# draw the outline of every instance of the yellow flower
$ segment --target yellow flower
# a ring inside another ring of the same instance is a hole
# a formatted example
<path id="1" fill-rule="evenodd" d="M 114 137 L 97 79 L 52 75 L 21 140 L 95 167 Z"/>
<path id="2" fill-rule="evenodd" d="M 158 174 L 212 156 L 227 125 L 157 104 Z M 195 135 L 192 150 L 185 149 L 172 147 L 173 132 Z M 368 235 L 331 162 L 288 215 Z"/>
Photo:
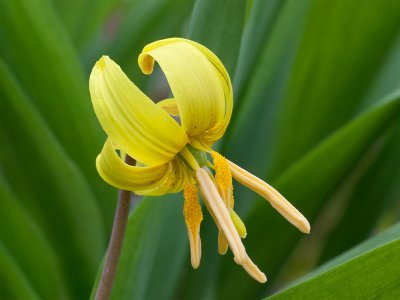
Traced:
<path id="1" fill-rule="evenodd" d="M 254 278 L 260 282 L 266 282 L 266 277 L 249 258 L 241 240 L 246 236 L 245 226 L 234 210 L 232 176 L 241 183 L 267 199 L 273 207 L 302 232 L 308 233 L 310 229 L 309 223 L 302 214 L 274 189 L 266 183 L 228 160 L 218 153 L 212 150 L 212 145 L 223 136 L 231 117 L 233 102 L 232 86 L 228 73 L 218 58 L 209 50 L 201 45 L 187 39 L 173 38 L 154 42 L 144 48 L 138 59 L 141 70 L 146 74 L 152 74 L 155 60 L 159 64 L 169 83 L 173 96 L 156 104 L 131 82 L 116 63 L 107 56 L 103 56 L 95 65 L 90 76 L 90 92 L 95 112 L 108 137 L 102 150 L 96 161 L 97 170 L 103 179 L 116 188 L 132 191 L 141 195 L 159 195 L 184 191 L 184 205 L 183 212 L 187 227 L 190 244 L 192 267 L 197 268 L 200 262 L 201 254 L 200 225 L 203 217 L 198 198 L 199 193 L 219 229 L 218 249 L 221 254 L 226 253 L 228 246 L 233 253 L 235 262 L 240 265 Z M 125 163 L 118 152 L 127 154 L 136 160 L 136 165 L 132 166 Z M 214 175 L 209 169 L 215 169 Z M 212 163 L 208 160 L 211 155 Z"/>

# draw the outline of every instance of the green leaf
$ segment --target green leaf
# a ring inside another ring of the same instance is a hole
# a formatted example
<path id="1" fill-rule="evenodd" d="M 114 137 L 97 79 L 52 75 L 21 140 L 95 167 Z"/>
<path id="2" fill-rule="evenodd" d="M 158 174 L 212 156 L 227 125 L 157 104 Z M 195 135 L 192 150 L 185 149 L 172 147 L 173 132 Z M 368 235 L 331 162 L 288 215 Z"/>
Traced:
<path id="1" fill-rule="evenodd" d="M 383 133 L 391 122 L 400 114 L 400 90 L 384 98 L 380 103 L 358 117 L 325 140 L 285 172 L 273 185 L 298 208 L 311 222 L 326 198 L 335 188 L 352 168 L 359 158 L 377 137 Z M 276 272 L 283 263 L 301 234 L 289 226 L 279 214 L 263 201 L 259 200 L 257 204 L 248 217 L 246 221 L 248 236 L 245 241 L 249 254 L 260 267 L 270 276 L 275 276 Z M 235 295 L 239 297 L 255 297 L 260 295 L 260 286 L 247 278 L 243 272 L 239 273 L 232 270 L 230 262 L 225 264 L 225 269 L 221 276 L 221 295 L 228 297 Z M 234 287 L 229 282 L 242 282 Z M 264 228 L 271 228 L 266 237 Z"/>
<path id="2" fill-rule="evenodd" d="M 6 249 L 0 240 L 0 294 L 3 299 L 16 299 L 37 300 L 41 299 L 35 291 L 25 276 L 23 271 L 19 267 L 14 260 L 10 254 Z"/>
<path id="3" fill-rule="evenodd" d="M 338 256 L 319 267 L 293 284 L 301 283 L 301 282 L 318 275 L 328 270 L 340 265 L 361 255 L 367 252 L 371 251 L 384 245 L 400 239 L 400 223 L 398 223 L 383 231 L 368 239 L 344 253 Z"/>
<path id="4" fill-rule="evenodd" d="M 237 61 L 244 23 L 247 0 L 232 0 L 228 1 L 212 0 L 197 0 L 194 6 L 190 23 L 188 37 L 206 46 L 216 54 L 221 60 L 229 73 L 231 77 L 233 77 Z"/>
<path id="5" fill-rule="evenodd" d="M 324 138 L 351 119 L 357 111 L 359 104 L 374 79 L 375 74 L 379 69 L 390 51 L 399 31 L 400 21 L 400 6 L 395 1 L 389 0 L 381 1 L 379 7 L 374 0 L 360 1 L 337 0 L 339 1 L 315 1 L 308 16 L 305 32 L 300 45 L 290 79 L 278 118 L 279 122 L 277 138 L 276 155 L 274 162 L 273 173 L 279 173 L 282 169 L 286 168 Z"/>
<path id="6" fill-rule="evenodd" d="M 285 1 L 279 0 L 272 0 L 268 1 L 260 0 L 255 0 L 250 9 L 249 18 L 243 33 L 243 37 L 241 41 L 240 50 L 236 71 L 233 84 L 234 87 L 236 106 L 242 97 L 244 86 L 247 86 L 252 77 L 252 74 L 258 66 L 256 65 L 261 59 L 264 47 L 268 42 L 270 36 L 275 27 L 276 22 L 284 6 Z"/>
<path id="7" fill-rule="evenodd" d="M 116 0 L 91 0 L 87 1 L 73 0 L 68 1 L 56 0 L 52 1 L 57 12 L 64 24 L 74 42 L 79 48 L 83 48 L 85 46 L 104 20 L 105 18 L 117 4 L 120 1 Z"/>
<path id="8" fill-rule="evenodd" d="M 63 150 L 45 124 L 5 65 L 0 61 L 0 109 L 3 115 L 0 119 L 0 137 L 3 142 L 0 152 L 0 164 L 2 173 L 9 183 L 19 201 L 32 216 L 46 235 L 59 257 L 63 272 L 75 294 L 78 298 L 84 296 L 88 292 L 104 248 L 104 227 L 96 201 L 86 181 L 77 167 Z M 77 264 L 81 271 L 75 272 Z"/>
<path id="9" fill-rule="evenodd" d="M 187 235 L 182 213 L 183 201 L 177 201 L 176 196 L 166 196 L 168 197 L 148 198 L 142 199 L 140 204 L 130 217 L 116 277 L 112 292 L 111 299 L 175 299 L 174 291 L 178 287 L 179 272 L 183 262 L 190 263 L 187 257 Z"/>
<path id="10" fill-rule="evenodd" d="M 396 259 L 400 250 L 400 239 L 379 247 L 340 264 L 333 268 L 311 277 L 307 280 L 289 289 L 267 299 L 310 299 L 310 297 L 318 299 L 336 299 L 340 298 L 344 299 L 348 298 L 357 299 L 397 299 L 400 295 L 400 291 L 398 287 L 400 283 L 400 279 L 398 275 L 398 271 L 400 267 L 400 260 Z"/>
<path id="11" fill-rule="evenodd" d="M 0 35 L 2 39 L 0 46 L 0 57 L 4 60 L 26 92 L 30 100 L 45 120 L 62 146 L 87 178 L 98 198 L 98 202 L 101 206 L 103 216 L 106 222 L 111 222 L 111 202 L 107 199 L 113 196 L 112 190 L 102 183 L 94 167 L 94 161 L 101 148 L 101 143 L 104 138 L 92 108 L 88 90 L 88 77 L 84 75 L 77 56 L 63 27 L 50 5 L 44 0 L 35 0 L 29 1 L 17 0 L 15 1 L 2 1 L 0 5 Z"/>
<path id="12" fill-rule="evenodd" d="M 303 32 L 303 26 L 310 6 L 309 1 L 299 1 L 295 0 L 285 2 L 274 18 L 276 19 L 268 35 L 261 50 L 256 65 L 252 64 L 251 60 L 247 61 L 247 52 L 243 51 L 240 58 L 241 66 L 250 65 L 252 72 L 247 75 L 241 75 L 241 69 L 238 70 L 238 76 L 248 76 L 247 84 L 242 88 L 241 99 L 236 99 L 233 116 L 222 150 L 229 159 L 240 165 L 245 165 L 247 169 L 256 174 L 265 174 L 274 158 L 271 152 L 276 133 L 277 113 L 281 98 L 285 90 L 297 49 L 300 38 Z M 252 193 L 248 193 L 239 186 L 235 186 L 235 196 L 243 201 L 237 201 L 235 205 L 238 210 L 243 212 L 251 206 Z M 248 36 L 244 36 L 244 40 L 252 40 L 253 31 L 245 31 Z M 268 13 L 269 6 L 264 6 L 259 13 L 263 15 Z M 250 18 L 258 18 L 257 13 Z M 244 151 L 242 145 L 248 145 Z"/>
<path id="13" fill-rule="evenodd" d="M 6 246 L 20 266 L 24 274 L 30 281 L 33 287 L 41 297 L 41 299 L 69 299 L 62 273 L 58 264 L 57 258 L 56 254 L 49 244 L 41 230 L 24 209 L 13 194 L 0 174 L 0 218 L 1 222 L 0 231 L 0 241 Z M 3 299 L 7 298 L 4 294 L 0 292 L 0 297 Z M 6 288 L 1 286 L 0 291 Z M 9 271 L 6 267 L 4 271 Z"/>
<path id="14" fill-rule="evenodd" d="M 0 49 L 0 53 L 3 59 L 11 69 L 37 108 L 52 128 L 62 144 L 76 161 L 80 162 L 84 159 L 93 158 L 100 145 L 100 132 L 91 105 L 88 95 L 88 82 L 83 73 L 76 55 L 68 39 L 66 34 L 54 13 L 46 2 L 41 0 L 24 1 L 18 0 L 2 2 L 0 13 L 0 33 L 3 39 Z M 12 47 L 8 45 L 18 45 L 18 47 Z M 86 161 L 83 166 L 87 166 Z"/>
<path id="15" fill-rule="evenodd" d="M 337 226 L 325 237 L 326 241 L 322 246 L 323 248 L 320 261 L 325 261 L 346 250 L 352 246 L 360 242 L 371 234 L 383 212 L 388 209 L 399 196 L 400 191 L 398 187 L 398 183 L 400 179 L 400 159 L 398 156 L 400 149 L 400 128 L 398 124 L 392 132 L 378 141 L 368 152 L 364 165 L 368 164 L 367 170 L 360 174 L 352 177 L 356 182 L 352 184 L 349 192 L 345 195 L 341 195 L 342 199 L 341 202 L 345 202 L 343 209 L 343 213 L 337 220 Z M 374 84 L 370 87 L 368 92 L 359 109 L 362 109 L 372 104 L 387 93 L 400 87 L 400 79 L 396 75 L 400 66 L 400 41 L 398 38 L 396 43 L 386 58 L 381 70 L 375 75 Z M 359 220 L 354 224 L 354 219 Z M 343 184 L 349 186 L 349 182 Z"/>
<path id="16" fill-rule="evenodd" d="M 400 175 L 400 159 L 398 154 L 400 150 L 400 127 L 396 126 L 395 130 L 384 139 L 385 145 L 378 145 L 370 151 L 377 152 L 377 156 L 367 171 L 352 190 L 343 208 L 343 213 L 337 221 L 337 225 L 325 238 L 327 243 L 323 243 L 323 249 L 320 260 L 322 262 L 335 256 L 367 238 L 373 231 L 376 227 L 379 220 L 385 211 L 391 207 L 399 199 L 400 193 L 399 185 Z"/>

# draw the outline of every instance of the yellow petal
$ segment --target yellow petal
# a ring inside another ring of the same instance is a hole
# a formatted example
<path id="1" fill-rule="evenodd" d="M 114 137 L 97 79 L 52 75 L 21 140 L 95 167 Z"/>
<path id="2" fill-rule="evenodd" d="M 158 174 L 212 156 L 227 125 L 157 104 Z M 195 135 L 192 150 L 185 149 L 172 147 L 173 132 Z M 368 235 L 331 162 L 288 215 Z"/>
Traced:
<path id="1" fill-rule="evenodd" d="M 160 107 L 170 115 L 173 116 L 177 117 L 179 116 L 179 112 L 175 99 L 171 98 L 169 98 L 158 102 L 157 105 Z"/>
<path id="2" fill-rule="evenodd" d="M 191 261 L 192 267 L 196 269 L 199 266 L 201 257 L 201 248 L 200 229 L 200 225 L 203 219 L 201 208 L 198 199 L 198 193 L 197 189 L 195 185 L 190 183 L 185 186 L 184 191 L 184 207 L 183 212 L 185 220 L 187 226 L 188 234 L 190 245 L 191 257 Z"/>
<path id="3" fill-rule="evenodd" d="M 241 183 L 251 189 L 264 198 L 283 216 L 291 223 L 304 233 L 310 233 L 310 225 L 307 219 L 288 201 L 277 191 L 271 186 L 262 180 L 243 169 L 238 166 L 232 162 L 228 161 L 230 167 L 232 172 L 233 177 Z"/>
<path id="4" fill-rule="evenodd" d="M 148 45 L 143 49 L 143 53 L 139 57 L 139 64 L 142 70 L 145 74 L 149 74 L 153 71 L 154 58 L 158 63 L 166 76 L 170 86 L 179 111 L 182 126 L 193 141 L 193 146 L 198 146 L 204 144 L 206 148 L 221 137 L 225 131 L 231 117 L 232 105 L 232 92 L 230 79 L 224 67 L 217 57 L 210 51 L 206 48 L 189 40 L 175 38 L 158 41 Z"/>
<path id="5" fill-rule="evenodd" d="M 253 263 L 249 257 L 243 265 L 242 263 L 242 267 L 246 270 L 248 274 L 256 280 L 261 283 L 265 283 L 267 280 L 267 278 L 264 273 L 260 271 L 258 267 Z"/>
<path id="6" fill-rule="evenodd" d="M 121 149 L 135 159 L 148 165 L 159 165 L 165 163 L 173 157 L 187 144 L 188 140 L 184 131 L 175 120 L 171 117 L 161 108 L 155 104 L 130 81 L 117 64 L 112 61 L 109 57 L 103 56 L 95 65 L 90 76 L 89 84 L 92 101 L 95 112 L 104 130 L 115 143 L 119 145 Z"/>
<path id="7" fill-rule="evenodd" d="M 176 192 L 182 189 L 186 178 L 181 178 L 186 176 L 183 163 L 174 160 L 162 165 L 145 167 L 133 166 L 127 165 L 116 152 L 111 140 L 107 139 L 102 151 L 97 158 L 96 163 L 97 170 L 102 178 L 111 185 L 119 189 L 132 191 L 138 194 L 155 195 L 161 195 L 170 192 Z"/>

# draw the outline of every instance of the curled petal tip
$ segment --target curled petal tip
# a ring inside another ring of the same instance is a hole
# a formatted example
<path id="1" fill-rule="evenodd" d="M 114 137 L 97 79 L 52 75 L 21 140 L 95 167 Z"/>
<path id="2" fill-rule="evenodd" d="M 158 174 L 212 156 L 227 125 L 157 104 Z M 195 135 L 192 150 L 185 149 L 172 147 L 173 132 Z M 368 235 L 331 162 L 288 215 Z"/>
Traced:
<path id="1" fill-rule="evenodd" d="M 110 59 L 109 56 L 105 55 L 104 55 L 96 62 L 95 67 L 97 67 L 102 70 L 106 67 L 106 64 L 109 59 Z"/>
<path id="2" fill-rule="evenodd" d="M 138 63 L 140 68 L 144 74 L 148 75 L 152 73 L 153 72 L 154 62 L 154 58 L 149 55 L 146 53 L 141 53 L 138 58 Z"/>

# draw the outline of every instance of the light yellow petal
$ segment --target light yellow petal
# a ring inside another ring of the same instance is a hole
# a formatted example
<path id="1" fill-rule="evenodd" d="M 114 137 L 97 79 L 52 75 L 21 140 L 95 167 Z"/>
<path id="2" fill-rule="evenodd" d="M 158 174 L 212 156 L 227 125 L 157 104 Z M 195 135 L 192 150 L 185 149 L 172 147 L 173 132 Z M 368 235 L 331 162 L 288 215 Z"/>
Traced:
<path id="1" fill-rule="evenodd" d="M 186 165 L 180 157 L 176 157 L 170 162 L 171 166 L 170 171 L 164 182 L 160 185 L 155 188 L 148 190 L 139 190 L 134 193 L 141 195 L 149 195 L 156 196 L 163 195 L 169 193 L 176 193 L 182 191 L 186 183 L 192 179 L 193 175 L 188 174 Z"/>
<path id="2" fill-rule="evenodd" d="M 143 53 L 139 57 L 139 64 L 142 70 L 145 74 L 149 74 L 153 71 L 154 58 L 158 63 L 165 74 L 169 83 L 178 108 L 182 126 L 190 137 L 193 147 L 209 148 L 212 143 L 220 138 L 225 131 L 230 119 L 232 110 L 232 92 L 230 79 L 224 67 L 217 57 L 210 51 L 206 48 L 198 44 L 188 40 L 175 38 L 158 41 L 148 45 L 143 49 Z"/>
<path id="3" fill-rule="evenodd" d="M 186 175 L 182 169 L 184 165 L 180 166 L 175 160 L 162 165 L 145 167 L 133 166 L 126 164 L 116 152 L 112 142 L 109 138 L 103 148 L 96 161 L 96 167 L 101 177 L 109 184 L 119 189 L 132 191 L 138 194 L 155 195 L 161 195 L 170 192 L 175 192 L 182 190 L 184 180 L 180 178 Z"/>
<path id="4" fill-rule="evenodd" d="M 247 272 L 250 276 L 256 280 L 261 283 L 265 283 L 267 280 L 267 278 L 264 273 L 260 271 L 258 267 L 253 263 L 249 257 L 247 260 L 242 266 Z"/>
<path id="5" fill-rule="evenodd" d="M 310 233 L 310 225 L 307 219 L 288 201 L 277 191 L 271 186 L 262 180 L 243 169 L 232 162 L 228 161 L 230 167 L 232 172 L 233 177 L 241 183 L 251 189 L 264 198 L 284 217 L 291 223 L 304 233 Z"/>
<path id="6" fill-rule="evenodd" d="M 104 130 L 115 143 L 124 151 L 135 159 L 148 165 L 158 165 L 166 162 L 172 158 L 187 144 L 188 140 L 184 131 L 174 119 L 170 116 L 161 108 L 155 104 L 131 82 L 116 63 L 112 61 L 109 57 L 103 56 L 95 65 L 90 76 L 89 84 L 92 101 L 95 112 Z"/>
<path id="7" fill-rule="evenodd" d="M 190 183 L 185 186 L 184 191 L 184 207 L 183 212 L 185 220 L 187 227 L 189 240 L 190 244 L 191 258 L 191 263 L 193 268 L 198 268 L 201 258 L 201 248 L 200 229 L 200 225 L 203 219 L 203 215 L 201 209 L 198 199 L 198 193 L 197 189 L 195 185 Z"/>
<path id="8" fill-rule="evenodd" d="M 160 107 L 170 115 L 176 117 L 180 116 L 179 115 L 179 112 L 175 99 L 171 98 L 169 98 L 158 102 L 157 105 Z"/>

